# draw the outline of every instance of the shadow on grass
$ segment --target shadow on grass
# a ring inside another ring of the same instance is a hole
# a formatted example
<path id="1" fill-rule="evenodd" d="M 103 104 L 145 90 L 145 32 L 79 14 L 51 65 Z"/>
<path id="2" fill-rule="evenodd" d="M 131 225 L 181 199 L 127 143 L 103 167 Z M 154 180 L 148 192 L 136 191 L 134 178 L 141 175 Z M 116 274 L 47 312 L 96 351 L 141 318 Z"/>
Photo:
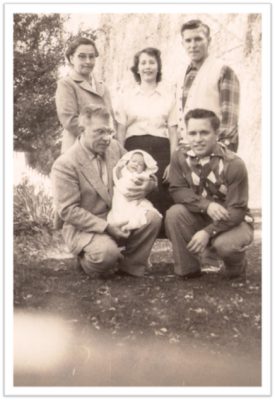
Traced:
<path id="1" fill-rule="evenodd" d="M 38 318 L 36 322 L 28 324 L 26 337 L 32 337 L 34 327 L 43 326 L 38 319 L 56 318 L 69 335 L 70 351 L 65 351 L 65 363 L 61 369 L 54 370 L 54 363 L 49 370 L 43 372 L 43 362 L 38 363 L 28 371 L 17 365 L 15 385 L 33 385 L 136 386 L 193 386 L 260 386 L 261 330 L 261 252 L 260 243 L 256 243 L 248 252 L 249 266 L 246 282 L 225 281 L 218 272 L 210 272 L 195 280 L 183 281 L 173 274 L 173 265 L 167 263 L 168 245 L 161 241 L 153 264 L 145 278 L 124 277 L 116 275 L 107 279 L 91 279 L 76 267 L 74 259 L 49 259 L 18 264 L 14 268 L 14 295 L 15 311 L 27 313 L 25 318 Z M 23 326 L 19 324 L 15 329 L 20 337 L 24 331 Z M 55 334 L 66 342 L 66 335 Z M 43 337 L 39 332 L 33 337 Z M 53 327 L 50 335 L 56 331 Z"/>

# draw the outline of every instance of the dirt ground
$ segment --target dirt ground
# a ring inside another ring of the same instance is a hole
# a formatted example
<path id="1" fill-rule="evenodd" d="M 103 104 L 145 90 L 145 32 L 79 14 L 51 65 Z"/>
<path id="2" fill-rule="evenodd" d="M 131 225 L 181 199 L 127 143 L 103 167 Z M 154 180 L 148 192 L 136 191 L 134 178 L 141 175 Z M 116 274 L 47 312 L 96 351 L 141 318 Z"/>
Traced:
<path id="1" fill-rule="evenodd" d="M 22 386 L 256 386 L 261 385 L 261 242 L 257 239 L 248 253 L 249 266 L 246 281 L 225 281 L 218 270 L 206 270 L 204 275 L 199 279 L 183 281 L 173 274 L 171 244 L 166 240 L 158 240 L 152 251 L 152 266 L 145 277 L 139 278 L 115 275 L 107 279 L 91 279 L 76 267 L 75 260 L 65 253 L 61 236 L 38 232 L 30 235 L 18 235 L 15 240 L 14 289 L 15 325 L 19 340 L 15 360 L 15 384 Z M 33 350 L 33 359 L 28 352 L 28 360 L 20 358 L 22 337 L 25 337 L 24 348 L 30 346 Z M 59 363 L 55 360 L 66 343 L 70 343 Z M 40 368 L 46 366 L 51 352 L 55 361 L 47 368 Z M 63 337 L 55 352 L 53 343 Z M 46 349 L 50 341 L 49 350 L 42 354 L 41 349 Z M 56 321 L 62 325 L 56 329 Z M 40 361 L 35 360 L 38 352 Z M 47 320 L 47 328 L 43 327 Z"/>

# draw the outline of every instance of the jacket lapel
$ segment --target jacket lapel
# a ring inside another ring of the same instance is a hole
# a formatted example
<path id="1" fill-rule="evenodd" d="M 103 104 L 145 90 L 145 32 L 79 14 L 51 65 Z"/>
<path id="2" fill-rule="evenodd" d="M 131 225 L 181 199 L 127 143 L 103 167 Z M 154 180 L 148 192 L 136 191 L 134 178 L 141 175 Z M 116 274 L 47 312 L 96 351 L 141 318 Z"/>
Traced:
<path id="1" fill-rule="evenodd" d="M 115 153 L 111 149 L 112 144 L 109 144 L 111 145 L 107 148 L 106 155 L 105 160 L 106 158 L 106 162 L 108 177 L 108 187 L 111 198 L 113 197 L 113 170 L 118 161 L 118 158 Z"/>
<path id="2" fill-rule="evenodd" d="M 106 203 L 111 207 L 111 196 L 108 191 L 108 189 L 104 184 L 100 178 L 98 174 L 98 172 L 94 167 L 91 161 L 84 150 L 79 143 L 77 143 L 78 147 L 78 162 L 80 165 L 80 170 L 82 174 L 86 179 L 93 187 Z M 108 174 L 109 183 L 110 185 L 109 171 Z M 112 185 L 112 181 L 111 179 L 111 183 Z"/>
<path id="3" fill-rule="evenodd" d="M 94 78 L 94 82 L 96 89 L 96 91 L 99 96 L 103 97 L 104 93 L 104 84 L 103 86 L 102 82 L 99 82 L 95 79 Z"/>
<path id="4" fill-rule="evenodd" d="M 88 81 L 84 80 L 82 76 L 73 70 L 70 72 L 70 76 L 74 81 L 78 82 L 79 86 L 85 90 L 97 95 L 101 97 L 103 97 L 104 93 L 104 89 L 102 84 L 95 79 L 93 77 L 93 80 L 95 88 L 93 88 L 91 84 Z"/>
<path id="5" fill-rule="evenodd" d="M 96 85 L 96 90 L 93 89 L 89 82 L 88 82 L 84 80 L 78 84 L 81 86 L 79 87 L 83 88 L 83 89 L 88 91 L 101 97 L 102 97 L 103 94 L 98 92 L 98 85 Z"/>

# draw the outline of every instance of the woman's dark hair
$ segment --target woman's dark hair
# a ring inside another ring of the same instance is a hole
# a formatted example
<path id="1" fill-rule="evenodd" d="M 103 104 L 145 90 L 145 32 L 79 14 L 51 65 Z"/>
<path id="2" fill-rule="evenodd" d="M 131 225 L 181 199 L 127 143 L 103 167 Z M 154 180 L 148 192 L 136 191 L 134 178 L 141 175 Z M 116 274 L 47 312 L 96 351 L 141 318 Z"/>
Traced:
<path id="1" fill-rule="evenodd" d="M 211 124 L 211 125 L 215 132 L 216 131 L 219 129 L 220 125 L 220 121 L 216 114 L 213 111 L 204 109 L 194 109 L 188 111 L 184 118 L 186 126 L 187 126 L 189 121 L 191 118 L 196 119 L 209 119 Z"/>
<path id="2" fill-rule="evenodd" d="M 141 79 L 139 74 L 138 71 L 139 60 L 141 55 L 145 53 L 146 54 L 156 59 L 158 66 L 158 72 L 156 77 L 156 81 L 157 83 L 161 81 L 162 74 L 161 69 L 162 71 L 161 55 L 161 51 L 156 48 L 149 47 L 142 50 L 135 54 L 133 64 L 134 65 L 130 68 L 133 73 L 135 80 L 139 83 L 141 83 Z"/>
<path id="3" fill-rule="evenodd" d="M 99 54 L 96 46 L 94 41 L 85 37 L 79 37 L 70 42 L 67 49 L 65 53 L 66 58 L 70 64 L 70 58 L 75 52 L 80 45 L 92 45 L 94 48 L 95 52 L 95 56 L 98 57 Z"/>

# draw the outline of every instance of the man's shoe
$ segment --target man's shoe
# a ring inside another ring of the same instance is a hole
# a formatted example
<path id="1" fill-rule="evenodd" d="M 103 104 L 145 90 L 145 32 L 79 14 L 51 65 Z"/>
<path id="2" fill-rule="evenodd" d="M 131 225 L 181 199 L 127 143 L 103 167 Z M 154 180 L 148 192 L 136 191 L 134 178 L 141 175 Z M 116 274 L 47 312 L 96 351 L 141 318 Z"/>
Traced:
<path id="1" fill-rule="evenodd" d="M 122 270 L 119 269 L 115 271 L 115 275 L 120 276 L 133 276 L 129 274 L 123 270 Z"/>
<path id="2" fill-rule="evenodd" d="M 139 276 L 131 274 L 121 269 L 119 269 L 115 271 L 115 275 L 123 277 L 127 277 L 138 278 Z"/>
<path id="3" fill-rule="evenodd" d="M 202 270 L 196 270 L 198 271 L 188 273 L 188 274 L 182 276 L 181 278 L 182 280 L 186 280 L 199 278 L 204 274 L 200 271 Z"/>
<path id="4" fill-rule="evenodd" d="M 221 270 L 221 266 L 217 265 L 215 265 L 205 264 L 201 266 L 202 273 L 216 273 L 220 271 Z"/>
<path id="5" fill-rule="evenodd" d="M 241 280 L 245 280 L 246 278 L 247 261 L 245 259 L 243 265 L 239 268 L 238 269 L 228 268 L 224 269 L 223 274 L 224 278 L 228 280 L 233 280 L 237 279 Z"/>
<path id="6" fill-rule="evenodd" d="M 113 277 L 114 275 L 114 271 L 113 269 L 100 272 L 95 271 L 91 271 L 88 273 L 84 270 L 81 264 L 81 258 L 83 257 L 82 255 L 78 255 L 75 263 L 77 271 L 82 273 L 88 276 L 93 279 L 109 279 Z"/>

